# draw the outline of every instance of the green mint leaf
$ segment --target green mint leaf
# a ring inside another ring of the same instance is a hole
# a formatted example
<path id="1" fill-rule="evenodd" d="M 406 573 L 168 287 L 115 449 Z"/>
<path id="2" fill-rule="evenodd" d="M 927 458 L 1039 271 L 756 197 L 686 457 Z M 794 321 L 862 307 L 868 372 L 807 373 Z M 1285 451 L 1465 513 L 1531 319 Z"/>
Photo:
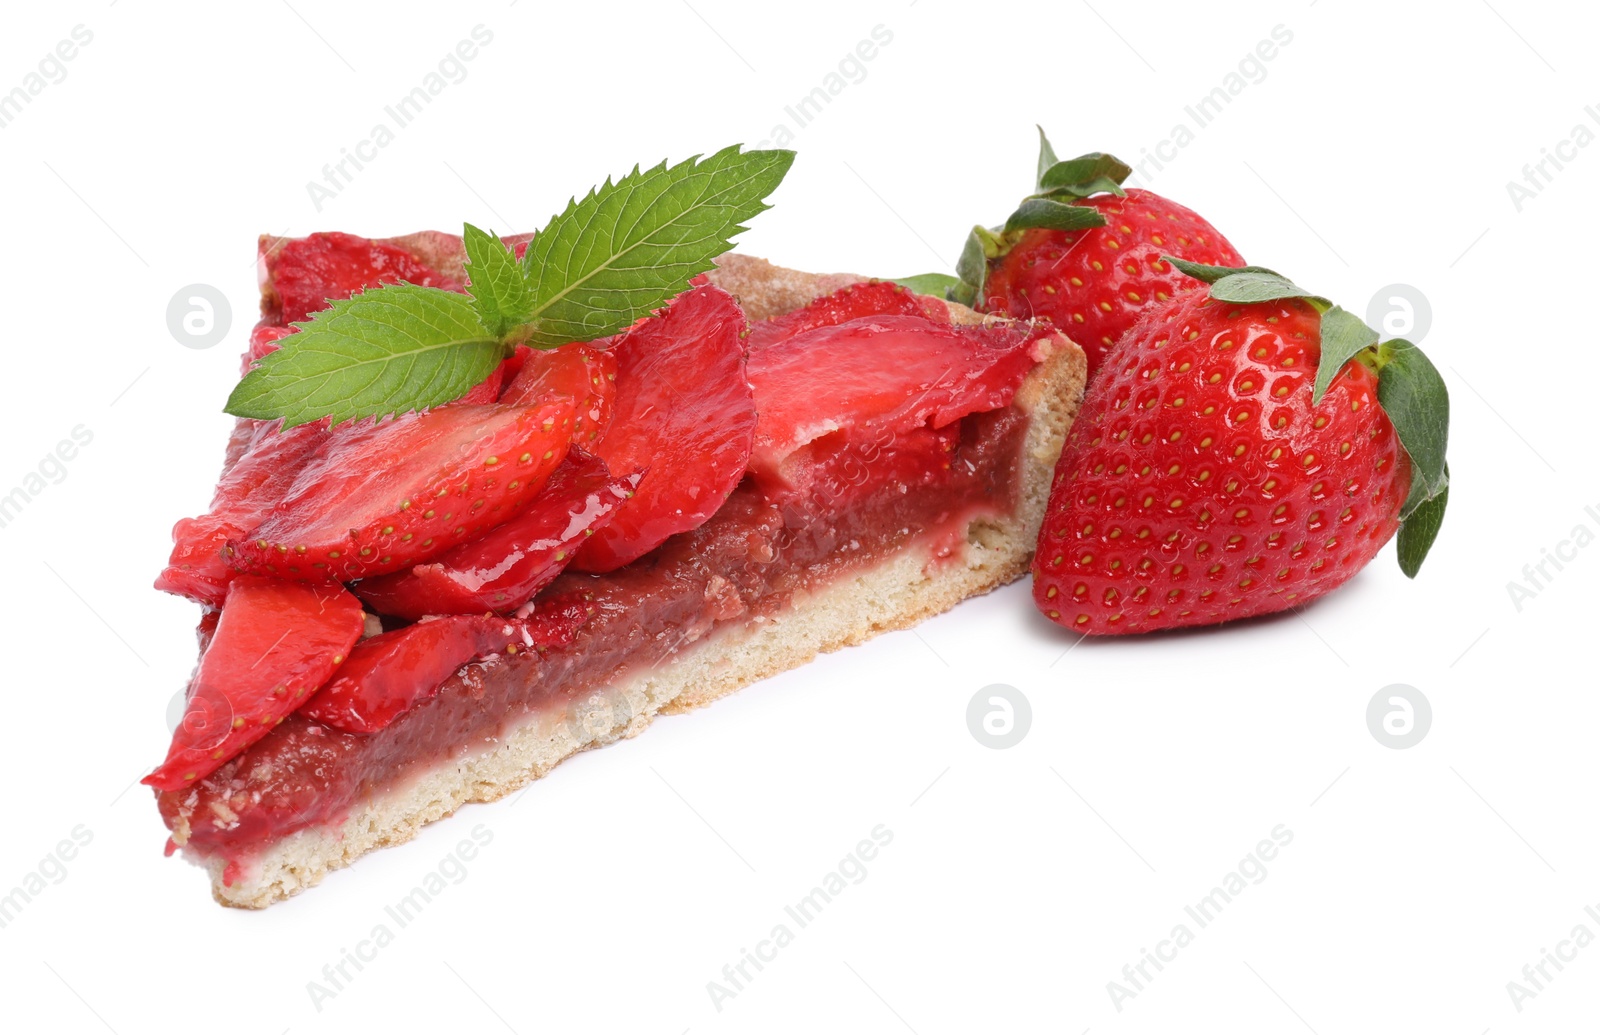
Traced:
<path id="1" fill-rule="evenodd" d="M 1045 189 L 1043 179 L 1047 171 L 1060 162 L 1041 125 L 1036 125 L 1039 135 L 1040 144 L 1036 175 L 1036 189 L 1041 190 Z"/>
<path id="2" fill-rule="evenodd" d="M 470 224 L 465 224 L 463 236 L 469 290 L 485 328 L 496 337 L 502 336 L 531 319 L 534 306 L 533 295 L 512 250 L 497 237 Z"/>
<path id="3" fill-rule="evenodd" d="M 779 185 L 793 162 L 794 151 L 760 150 L 742 153 L 737 144 L 705 158 L 633 172 L 574 201 L 533 238 L 524 256 L 523 270 L 534 302 L 521 338 L 534 346 L 551 346 L 573 341 L 590 341 L 625 328 L 684 289 L 691 278 L 710 269 L 747 220 L 769 207 L 763 200 Z"/>
<path id="4" fill-rule="evenodd" d="M 381 417 L 453 401 L 490 374 L 506 351 L 499 338 L 485 327 L 471 297 L 443 290 L 401 283 L 369 290 L 315 313 L 238 383 L 224 408 L 232 415 L 263 420 L 282 418 L 284 429 L 330 416 L 334 423 L 371 416 Z"/>
<path id="5" fill-rule="evenodd" d="M 952 297 L 950 292 L 962 283 L 957 277 L 941 273 L 926 273 L 900 278 L 893 278 L 893 282 L 915 293 L 945 299 Z"/>
<path id="6" fill-rule="evenodd" d="M 1020 230 L 1038 228 L 1061 230 L 1087 229 L 1106 225 L 1106 218 L 1092 207 L 1070 204 L 1043 198 L 1031 198 L 1024 201 L 1005 223 L 1004 231 L 1008 233 Z"/>
<path id="7" fill-rule="evenodd" d="M 1102 191 L 1122 196 L 1125 192 L 1120 185 L 1132 172 L 1132 168 L 1113 155 L 1095 152 L 1064 161 L 1058 161 L 1038 174 L 1038 187 L 1041 192 L 1064 191 L 1083 198 Z"/>
<path id="8" fill-rule="evenodd" d="M 1322 314 L 1320 332 L 1320 359 L 1313 387 L 1312 405 L 1319 404 L 1335 377 L 1353 357 L 1378 343 L 1378 333 L 1352 314 L 1337 305 Z"/>
<path id="9" fill-rule="evenodd" d="M 1422 502 L 1403 520 L 1397 536 L 1397 559 L 1402 570 L 1408 578 L 1415 578 L 1441 527 L 1448 499 L 1448 468 L 1445 469 L 1446 484 L 1434 495 Z"/>
<path id="10" fill-rule="evenodd" d="M 1446 385 L 1431 361 L 1413 344 L 1402 339 L 1393 339 L 1380 346 L 1378 396 L 1380 404 L 1391 421 L 1412 465 L 1412 487 L 1401 516 L 1412 514 L 1427 500 L 1443 491 L 1446 485 L 1445 462 L 1448 435 L 1449 401 Z"/>

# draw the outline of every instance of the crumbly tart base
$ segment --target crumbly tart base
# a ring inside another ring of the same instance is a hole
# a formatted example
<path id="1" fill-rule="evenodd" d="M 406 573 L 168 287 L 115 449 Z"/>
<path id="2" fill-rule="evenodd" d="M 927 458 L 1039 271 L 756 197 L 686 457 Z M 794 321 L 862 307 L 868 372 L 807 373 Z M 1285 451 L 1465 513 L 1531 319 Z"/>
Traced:
<path id="1" fill-rule="evenodd" d="M 273 843 L 225 882 L 226 859 L 184 853 L 209 871 L 215 900 L 230 907 L 262 908 L 297 894 L 372 850 L 409 841 L 426 825 L 450 815 L 464 804 L 497 800 L 528 785 L 573 754 L 639 734 L 658 716 L 700 708 L 745 686 L 809 662 L 820 653 L 858 644 L 880 633 L 905 628 L 1019 577 L 1027 572 L 1059 452 L 1082 395 L 1087 366 L 1082 351 L 1059 335 L 1056 350 L 1024 381 L 1015 404 L 1030 413 L 1020 491 L 1013 513 L 970 521 L 962 552 L 934 561 L 930 539 L 919 540 L 873 565 L 842 576 L 763 621 L 720 626 L 698 641 L 681 645 L 669 662 L 650 666 L 594 691 L 574 706 L 535 714 L 490 747 L 443 762 L 417 778 L 365 803 L 337 827 L 305 829 Z M 780 314 L 863 278 L 845 274 L 813 275 L 777 267 L 747 256 L 728 255 L 711 277 L 740 298 L 753 320 Z M 979 322 L 985 318 L 951 302 L 952 316 L 959 322 Z"/>

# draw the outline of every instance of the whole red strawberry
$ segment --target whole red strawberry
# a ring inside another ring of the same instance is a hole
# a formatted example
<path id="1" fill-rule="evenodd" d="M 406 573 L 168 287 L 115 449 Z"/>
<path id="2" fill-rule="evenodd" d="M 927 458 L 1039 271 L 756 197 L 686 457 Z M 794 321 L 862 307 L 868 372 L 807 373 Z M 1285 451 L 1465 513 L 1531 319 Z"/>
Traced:
<path id="1" fill-rule="evenodd" d="M 981 312 L 1003 313 L 1020 318 L 1047 317 L 1084 349 L 1092 378 L 1109 352 L 1145 311 L 1197 286 L 1163 259 L 1169 255 L 1203 264 L 1233 267 L 1244 266 L 1244 259 L 1210 223 L 1186 207 L 1147 190 L 1120 187 L 1132 169 L 1112 155 L 1095 153 L 1059 162 L 1042 130 L 1036 193 L 1025 199 L 1004 225 L 993 230 L 975 226 L 958 267 L 962 282 L 955 295 Z"/>
<path id="2" fill-rule="evenodd" d="M 1433 365 L 1408 341 L 1385 342 L 1352 315 L 1267 270 L 1205 267 L 1174 260 L 1200 287 L 1151 312 L 1127 335 L 1085 397 L 1057 467 L 1033 565 L 1035 602 L 1049 618 L 1083 634 L 1118 634 L 1209 624 L 1298 607 L 1340 585 L 1368 563 L 1399 528 L 1399 560 L 1407 575 L 1414 576 L 1437 532 L 1447 499 L 1447 393 Z"/>

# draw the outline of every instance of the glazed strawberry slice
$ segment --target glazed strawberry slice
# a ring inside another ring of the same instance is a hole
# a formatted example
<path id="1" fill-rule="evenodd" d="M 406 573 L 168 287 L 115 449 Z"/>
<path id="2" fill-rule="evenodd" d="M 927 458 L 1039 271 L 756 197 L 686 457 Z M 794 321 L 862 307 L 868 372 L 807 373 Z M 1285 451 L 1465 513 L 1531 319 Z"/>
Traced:
<path id="1" fill-rule="evenodd" d="M 182 789 L 205 777 L 264 735 L 309 698 L 348 656 L 363 630 L 364 616 L 359 601 L 338 585 L 312 585 L 242 575 L 231 584 L 224 607 L 190 688 L 187 710 L 174 736 L 166 761 L 141 782 L 167 792 Z"/>
<path id="2" fill-rule="evenodd" d="M 499 400 L 510 380 L 521 367 L 521 362 L 513 357 L 503 361 L 484 379 L 451 404 L 481 405 L 493 403 Z"/>
<path id="3" fill-rule="evenodd" d="M 572 429 L 573 402 L 562 397 L 536 406 L 452 405 L 340 430 L 300 472 L 268 516 L 244 536 L 228 542 L 234 564 L 242 570 L 309 581 L 350 580 L 395 571 L 436 556 L 510 519 L 534 498 L 566 454 Z"/>
<path id="4" fill-rule="evenodd" d="M 362 290 L 381 284 L 403 282 L 460 291 L 461 284 L 419 261 L 413 254 L 393 245 L 343 233 L 330 232 L 284 241 L 276 247 L 263 249 L 267 283 L 277 297 L 279 318 L 284 324 L 305 321 L 311 313 L 325 308 L 329 300 L 345 299 Z"/>
<path id="5" fill-rule="evenodd" d="M 698 527 L 717 510 L 740 481 L 749 458 L 756 422 L 754 399 L 745 373 L 744 316 L 731 294 L 706 285 L 681 294 L 661 314 L 616 337 L 610 347 L 618 362 L 615 414 L 593 450 L 615 472 L 645 471 L 635 496 L 579 552 L 572 567 L 588 572 L 608 572 L 643 555 L 676 533 Z"/>
<path id="6" fill-rule="evenodd" d="M 242 455 L 226 470 L 215 491 L 209 513 L 178 521 L 172 532 L 174 544 L 167 566 L 155 581 L 155 588 L 193 599 L 210 608 L 222 608 L 228 586 L 237 573 L 224 555 L 228 541 L 242 537 L 263 520 L 288 490 L 303 467 L 320 452 L 330 437 L 326 422 L 298 426 L 280 434 L 275 426 L 262 422 L 251 422 L 254 426 Z"/>
<path id="7" fill-rule="evenodd" d="M 519 608 L 559 574 L 580 544 L 609 521 L 639 483 L 640 475 L 613 476 L 603 461 L 574 450 L 539 494 L 520 514 L 475 540 L 453 548 L 429 563 L 355 584 L 355 592 L 377 613 L 413 620 L 428 615 L 503 613 Z"/>
<path id="8" fill-rule="evenodd" d="M 565 395 L 578 401 L 573 441 L 580 446 L 591 447 L 609 422 L 616 392 L 617 359 L 614 355 L 589 345 L 569 344 L 554 349 L 538 350 L 522 347 L 518 349 L 519 371 L 504 391 L 500 401 L 513 404 L 530 404 L 554 396 Z"/>
<path id="9" fill-rule="evenodd" d="M 494 654 L 515 653 L 544 646 L 529 625 L 514 619 L 479 616 L 453 616 L 431 619 L 367 639 L 356 645 L 337 675 L 301 709 L 304 716 L 349 733 L 377 733 L 415 705 L 432 697 L 446 680 L 466 663 Z"/>
<path id="10" fill-rule="evenodd" d="M 928 296 L 918 295 L 891 281 L 872 281 L 850 286 L 818 298 L 803 308 L 752 325 L 747 341 L 748 349 L 753 352 L 768 344 L 823 327 L 834 326 L 862 317 L 884 315 L 923 316 L 935 322 L 950 323 L 949 309 L 942 301 Z"/>
<path id="11" fill-rule="evenodd" d="M 284 326 L 263 322 L 253 328 L 246 353 L 242 362 L 241 373 L 248 373 L 253 366 L 267 355 L 281 348 L 281 340 L 297 331 L 294 327 Z"/>
<path id="12" fill-rule="evenodd" d="M 794 480 L 783 464 L 793 453 L 812 442 L 842 432 L 863 443 L 892 442 L 894 434 L 924 426 L 941 427 L 968 414 L 1007 406 L 1025 372 L 1039 360 L 1045 334 L 1020 323 L 1001 326 L 958 326 L 909 315 L 869 316 L 806 331 L 752 350 L 748 373 L 754 388 L 759 421 L 750 467 L 760 478 L 783 485 Z"/>

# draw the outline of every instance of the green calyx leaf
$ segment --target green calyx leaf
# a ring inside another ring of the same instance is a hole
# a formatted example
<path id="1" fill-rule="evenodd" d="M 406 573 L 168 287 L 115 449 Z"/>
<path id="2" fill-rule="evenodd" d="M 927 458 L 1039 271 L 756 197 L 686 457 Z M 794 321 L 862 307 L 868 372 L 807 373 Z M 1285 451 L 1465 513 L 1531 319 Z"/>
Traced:
<path id="1" fill-rule="evenodd" d="M 1441 527 L 1448 499 L 1448 467 L 1445 473 L 1445 485 L 1438 490 L 1437 494 L 1423 501 L 1404 518 L 1397 536 L 1397 556 L 1400 567 L 1408 578 L 1415 578 Z"/>
<path id="2" fill-rule="evenodd" d="M 952 298 L 951 292 L 962 283 L 956 276 L 940 273 L 925 273 L 901 278 L 892 278 L 892 282 L 906 288 L 915 293 L 945 299 Z"/>
<path id="3" fill-rule="evenodd" d="M 651 313 L 687 286 L 691 278 L 710 269 L 748 219 L 769 207 L 764 200 L 780 183 L 793 162 L 794 152 L 777 150 L 742 152 L 737 144 L 709 156 L 633 172 L 574 201 L 532 239 L 521 263 L 500 239 L 469 224 L 464 227 L 468 295 L 400 283 L 373 288 L 316 313 L 244 377 L 228 399 L 227 413 L 262 420 L 282 419 L 285 428 L 331 416 L 333 422 L 390 415 L 453 401 L 484 378 L 515 344 L 549 347 L 608 336 Z"/>
<path id="4" fill-rule="evenodd" d="M 1035 197 L 1025 200 L 1007 220 L 1004 226 L 1005 233 L 1037 228 L 1064 230 L 1087 229 L 1106 225 L 1106 218 L 1093 208 L 1065 203 L 1051 199 Z"/>
<path id="5" fill-rule="evenodd" d="M 1110 193 L 1120 196 L 1126 195 L 1120 184 L 1132 173 L 1131 167 L 1112 155 L 1094 152 L 1063 161 L 1058 159 L 1042 128 L 1038 126 L 1040 138 L 1040 152 L 1037 165 L 1036 190 L 1039 195 L 1066 195 L 1082 198 L 1098 193 Z"/>
<path id="6" fill-rule="evenodd" d="M 330 416 L 334 423 L 367 417 L 381 417 L 452 401 L 488 375 L 506 352 L 503 342 L 485 326 L 472 297 L 440 289 L 395 283 L 339 301 L 297 326 L 301 329 L 250 371 L 236 386 L 224 409 L 232 415 L 263 420 L 282 418 L 285 429 Z"/>
<path id="7" fill-rule="evenodd" d="M 1449 414 L 1448 391 L 1441 375 L 1422 351 L 1409 341 L 1396 339 L 1383 343 L 1378 350 L 1379 385 L 1378 397 L 1411 461 L 1412 487 L 1402 511 L 1403 520 L 1413 514 L 1426 502 L 1443 493 L 1448 483 L 1446 460 Z"/>
<path id="8" fill-rule="evenodd" d="M 531 319 L 535 311 L 534 296 L 513 251 L 496 236 L 465 223 L 463 236 L 469 292 L 484 324 L 493 335 L 502 336 Z"/>
<path id="9" fill-rule="evenodd" d="M 1336 375 L 1350 359 L 1378 344 L 1378 333 L 1352 314 L 1335 305 L 1321 315 L 1321 355 L 1313 389 L 1312 401 L 1314 406 L 1319 404 Z"/>
<path id="10" fill-rule="evenodd" d="M 534 345 L 557 345 L 573 341 L 587 341 L 619 331 L 662 305 L 693 277 L 714 267 L 714 258 L 730 248 L 730 238 L 746 228 L 743 223 L 769 207 L 763 200 L 777 187 L 792 164 L 795 152 L 782 150 L 741 152 L 736 144 L 702 160 L 690 159 L 672 167 L 663 163 L 643 172 L 637 170 L 574 201 L 533 238 L 524 256 L 524 270 L 535 301 L 526 341 Z"/>
<path id="11" fill-rule="evenodd" d="M 1047 172 L 1060 161 L 1057 157 L 1042 127 L 1036 124 L 1039 135 L 1039 154 L 1037 162 L 1036 185 L 1036 190 L 1044 190 L 1043 181 Z"/>
<path id="12" fill-rule="evenodd" d="M 1183 273 L 1210 285 L 1228 276 L 1245 273 L 1256 273 L 1279 276 L 1275 271 L 1262 267 L 1255 266 L 1233 267 L 1215 266 L 1198 263 L 1163 254 L 1162 258 Z"/>
<path id="13" fill-rule="evenodd" d="M 989 260 L 995 258 L 1004 253 L 1007 243 L 1000 233 L 976 224 L 969 234 L 957 263 L 956 274 L 962 284 L 953 297 L 970 305 L 972 301 L 981 298 L 985 286 Z M 969 297 L 962 298 L 963 293 Z"/>

